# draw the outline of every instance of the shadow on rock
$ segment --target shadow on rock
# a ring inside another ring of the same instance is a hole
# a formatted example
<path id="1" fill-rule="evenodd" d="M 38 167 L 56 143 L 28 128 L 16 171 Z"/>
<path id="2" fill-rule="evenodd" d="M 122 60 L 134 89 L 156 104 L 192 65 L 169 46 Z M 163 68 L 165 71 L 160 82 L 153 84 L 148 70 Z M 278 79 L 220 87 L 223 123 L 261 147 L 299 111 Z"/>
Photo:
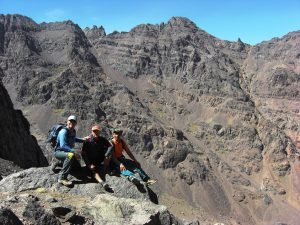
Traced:
<path id="1" fill-rule="evenodd" d="M 86 224 L 86 218 L 78 215 L 76 215 L 69 220 L 67 221 L 70 222 L 71 224 L 82 225 Z"/>
<path id="2" fill-rule="evenodd" d="M 146 190 L 143 184 L 139 183 L 137 184 L 135 184 L 135 185 L 140 192 L 142 193 L 146 193 Z"/>
<path id="3" fill-rule="evenodd" d="M 23 224 L 19 219 L 10 209 L 4 208 L 2 209 L 0 209 L 0 224 L 3 225 L 23 225 Z"/>
<path id="4" fill-rule="evenodd" d="M 33 200 L 30 200 L 27 205 L 24 212 L 23 211 L 23 216 L 30 220 L 33 224 L 53 225 L 59 225 L 61 224 L 59 220 L 53 215 L 46 212 L 42 206 L 40 204 Z"/>
<path id="5" fill-rule="evenodd" d="M 156 204 L 158 204 L 158 197 L 156 193 L 154 192 L 153 191 L 153 190 L 148 187 L 147 188 L 147 189 L 150 201 Z"/>
<path id="6" fill-rule="evenodd" d="M 57 217 L 63 222 L 71 221 L 76 216 L 76 212 L 74 207 L 68 206 L 60 206 L 52 208 L 53 214 Z"/>

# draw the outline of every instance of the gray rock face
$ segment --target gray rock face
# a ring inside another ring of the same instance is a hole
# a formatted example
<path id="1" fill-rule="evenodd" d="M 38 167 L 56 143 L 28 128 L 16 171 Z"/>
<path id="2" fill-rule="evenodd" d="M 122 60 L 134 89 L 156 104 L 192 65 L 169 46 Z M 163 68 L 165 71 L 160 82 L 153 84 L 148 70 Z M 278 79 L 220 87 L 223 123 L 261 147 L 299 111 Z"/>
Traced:
<path id="1" fill-rule="evenodd" d="M 23 225 L 23 224 L 13 212 L 9 209 L 5 208 L 1 208 L 0 211 L 0 220 L 2 225 Z"/>
<path id="2" fill-rule="evenodd" d="M 0 162 L 1 164 L 0 168 L 1 174 L 2 176 L 6 176 L 12 173 L 17 172 L 23 170 L 20 166 L 16 165 L 14 162 L 0 158 Z M 0 177 L 1 180 L 3 178 L 1 177 Z"/>
<path id="3" fill-rule="evenodd" d="M 34 195 L 39 196 L 39 200 L 33 201 L 29 194 L 16 195 L 17 201 L 9 203 L 3 199 L 1 204 L 5 204 L 9 208 L 1 209 L 1 222 L 6 225 L 15 225 L 24 224 L 17 218 L 19 217 L 26 224 L 63 224 L 65 223 L 89 225 L 94 224 L 137 224 L 141 225 L 152 224 L 171 225 L 200 224 L 196 222 L 189 223 L 177 219 L 171 214 L 170 214 L 165 206 L 156 205 L 147 201 L 142 202 L 133 199 L 119 198 L 105 194 L 98 194 L 94 199 L 84 198 L 78 198 L 78 196 L 72 195 L 68 197 L 61 196 L 59 202 L 50 204 L 45 202 L 45 198 L 42 194 L 35 193 Z M 73 216 L 66 220 L 58 215 L 58 207 L 61 211 L 64 209 L 73 208 L 74 212 Z M 77 199 L 72 201 L 67 200 L 71 197 Z M 53 195 L 56 193 L 47 192 L 48 195 Z M 18 217 L 12 212 L 16 211 Z"/>
<path id="4" fill-rule="evenodd" d="M 23 213 L 23 216 L 27 218 L 33 223 L 37 224 L 54 225 L 58 225 L 62 224 L 60 222 L 55 216 L 48 213 L 47 213 L 37 202 L 32 200 L 28 202 Z"/>
<path id="5" fill-rule="evenodd" d="M 93 198 L 100 193 L 104 193 L 105 192 L 102 186 L 97 183 L 95 183 L 87 178 L 88 174 L 83 171 L 79 173 L 75 172 L 75 176 L 73 181 L 74 187 L 70 189 L 61 185 L 57 183 L 58 178 L 58 174 L 53 174 L 49 167 L 44 167 L 40 168 L 32 168 L 15 173 L 7 177 L 0 181 L 0 190 L 3 192 L 21 192 L 30 190 L 34 190 L 40 188 L 45 188 L 50 189 L 54 191 L 58 191 L 62 193 L 68 193 L 91 197 Z M 124 177 L 106 176 L 106 180 L 112 189 L 112 195 L 119 197 L 123 197 L 135 199 L 151 200 L 157 203 L 157 196 L 151 189 L 146 186 L 142 184 L 137 186 L 133 185 Z"/>
<path id="6" fill-rule="evenodd" d="M 30 126 L 28 122 L 25 118 L 20 110 L 14 110 L 12 103 L 6 90 L 0 81 L 0 130 L 1 134 L 0 141 L 0 157 L 3 159 L 8 160 L 13 162 L 20 167 L 24 168 L 28 168 L 34 166 L 43 166 L 47 165 L 47 161 L 35 138 L 30 134 L 29 127 Z M 5 164 L 1 162 L 1 174 L 9 173 L 6 168 L 2 168 Z"/>
<path id="7" fill-rule="evenodd" d="M 297 138 L 299 135 L 299 98 L 300 94 L 299 61 L 299 51 L 300 31 L 296 32 L 292 32 L 279 39 L 280 38 L 275 38 L 269 41 L 260 43 L 260 44 L 252 48 L 247 59 L 244 64 L 243 68 L 244 72 L 243 77 L 245 84 L 248 88 L 249 94 L 257 106 L 262 117 L 266 118 L 274 124 L 288 136 L 295 145 Z"/>
<path id="8" fill-rule="evenodd" d="M 183 221 L 177 219 L 169 212 L 165 206 L 152 204 L 149 194 L 151 190 L 145 186 L 138 188 L 122 177 L 107 177 L 107 181 L 114 191 L 110 194 L 106 193 L 100 184 L 89 183 L 85 180 L 74 180 L 75 185 L 71 189 L 57 184 L 57 174 L 49 174 L 50 168 L 33 168 L 5 177 L 0 183 L 0 188 L 1 192 L 6 194 L 0 196 L 1 202 L 0 206 L 7 207 L 1 211 L 0 217 L 11 221 L 18 219 L 11 210 L 15 211 L 22 220 L 35 224 L 63 224 L 63 222 L 86 224 L 154 224 L 169 225 L 173 224 L 180 225 L 184 225 Z M 4 223 L 7 224 L 19 224 L 17 223 Z"/>
<path id="9" fill-rule="evenodd" d="M 87 27 L 87 28 L 84 29 L 84 32 L 86 36 L 93 45 L 101 38 L 105 36 L 106 36 L 106 34 L 104 29 L 101 25 L 99 28 L 97 26 L 93 26 L 91 29 Z"/>

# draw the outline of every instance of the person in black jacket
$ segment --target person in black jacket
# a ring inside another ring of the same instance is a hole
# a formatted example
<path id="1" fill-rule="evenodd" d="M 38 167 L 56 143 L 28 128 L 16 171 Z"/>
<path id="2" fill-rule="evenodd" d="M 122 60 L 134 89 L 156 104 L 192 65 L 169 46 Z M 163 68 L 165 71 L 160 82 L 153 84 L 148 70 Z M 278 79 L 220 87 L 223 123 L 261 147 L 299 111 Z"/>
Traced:
<path id="1" fill-rule="evenodd" d="M 105 138 L 101 136 L 100 135 L 101 129 L 100 125 L 94 125 L 92 128 L 92 132 L 89 139 L 88 140 L 84 142 L 82 150 L 82 156 L 87 166 L 92 173 L 97 182 L 99 182 L 105 189 L 109 188 L 108 184 L 104 181 L 104 173 L 106 170 L 110 162 L 113 148 L 112 144 Z"/>

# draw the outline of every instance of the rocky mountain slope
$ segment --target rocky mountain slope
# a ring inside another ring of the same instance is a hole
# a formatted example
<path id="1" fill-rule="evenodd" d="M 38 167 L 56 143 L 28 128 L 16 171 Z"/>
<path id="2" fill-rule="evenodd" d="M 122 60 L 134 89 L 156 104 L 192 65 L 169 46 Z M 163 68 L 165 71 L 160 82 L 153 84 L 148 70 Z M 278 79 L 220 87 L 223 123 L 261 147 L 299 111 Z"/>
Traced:
<path id="1" fill-rule="evenodd" d="M 104 129 L 103 134 L 109 136 L 111 127 L 120 126 L 126 129 L 125 137 L 146 170 L 159 180 L 156 190 L 159 194 L 159 201 L 168 205 L 177 216 L 196 219 L 214 218 L 244 224 L 270 224 L 280 221 L 292 225 L 299 219 L 296 215 L 300 206 L 297 200 L 299 195 L 299 163 L 295 157 L 295 142 L 299 134 L 299 31 L 250 47 L 241 41 L 231 42 L 221 40 L 208 34 L 186 18 L 175 17 L 166 23 L 155 25 L 147 24 L 137 26 L 129 32 L 106 34 L 103 27 L 82 30 L 70 21 L 37 24 L 29 18 L 17 15 L 0 15 L 0 66 L 3 71 L 2 79 L 15 106 L 21 109 L 32 125 L 31 129 L 49 160 L 51 155 L 43 144 L 48 127 L 74 113 L 80 117 L 79 134 L 86 135 L 89 131 L 88 127 L 95 122 L 102 122 Z"/>

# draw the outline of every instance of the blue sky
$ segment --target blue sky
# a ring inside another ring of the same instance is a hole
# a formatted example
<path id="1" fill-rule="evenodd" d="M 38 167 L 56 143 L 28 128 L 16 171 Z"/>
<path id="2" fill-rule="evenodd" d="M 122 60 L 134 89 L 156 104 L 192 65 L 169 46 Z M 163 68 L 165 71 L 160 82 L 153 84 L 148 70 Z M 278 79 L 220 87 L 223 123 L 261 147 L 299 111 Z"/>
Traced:
<path id="1" fill-rule="evenodd" d="M 102 25 L 108 34 L 114 31 L 128 31 L 136 25 L 144 23 L 158 24 L 162 22 L 167 22 L 172 16 L 181 16 L 186 17 L 196 23 L 198 27 L 215 36 L 221 39 L 235 41 L 239 38 L 244 42 L 251 44 L 255 44 L 265 40 L 269 40 L 274 37 L 280 37 L 292 31 L 300 30 L 300 0 L 287 0 L 283 1 L 279 0 L 105 0 L 48 0 L 0 0 L 0 14 L 21 14 L 29 17 L 38 23 L 45 22 L 63 21 L 69 19 L 78 24 L 82 28 Z"/>

